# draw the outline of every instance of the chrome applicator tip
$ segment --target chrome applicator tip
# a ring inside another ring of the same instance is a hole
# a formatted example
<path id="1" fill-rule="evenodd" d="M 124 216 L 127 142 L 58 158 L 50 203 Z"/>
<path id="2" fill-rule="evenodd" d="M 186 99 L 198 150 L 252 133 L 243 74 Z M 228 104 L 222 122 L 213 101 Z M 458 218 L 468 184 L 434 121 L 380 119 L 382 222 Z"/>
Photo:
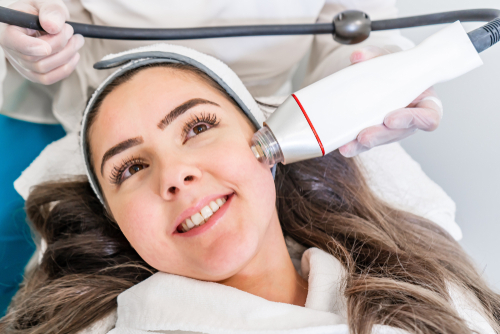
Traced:
<path id="1" fill-rule="evenodd" d="M 271 166 L 275 164 L 283 161 L 283 155 L 280 148 L 278 143 L 274 137 L 271 130 L 266 126 L 261 127 L 254 135 L 252 139 L 252 144 L 251 149 L 254 155 L 259 161 Z"/>

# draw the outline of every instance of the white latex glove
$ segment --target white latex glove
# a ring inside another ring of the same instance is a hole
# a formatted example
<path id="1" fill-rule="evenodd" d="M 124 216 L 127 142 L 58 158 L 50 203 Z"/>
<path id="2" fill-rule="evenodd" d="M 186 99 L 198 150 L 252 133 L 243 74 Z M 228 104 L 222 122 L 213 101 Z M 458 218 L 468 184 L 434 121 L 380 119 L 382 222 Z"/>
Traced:
<path id="1" fill-rule="evenodd" d="M 10 25 L 2 24 L 0 35 L 0 45 L 5 52 L 6 57 L 14 68 L 24 77 L 33 82 L 49 85 L 59 81 L 69 76 L 75 68 L 80 57 L 78 51 L 84 44 L 83 36 L 73 34 L 73 28 L 64 22 L 69 19 L 69 12 L 62 0 L 21 0 L 12 4 L 9 8 L 32 14 L 39 15 L 40 24 L 47 33 Z"/>
<path id="2" fill-rule="evenodd" d="M 353 157 L 376 146 L 387 144 L 401 140 L 415 133 L 418 129 L 426 131 L 434 131 L 438 126 L 443 114 L 442 104 L 437 95 L 433 87 L 430 87 L 405 108 L 392 111 L 385 118 L 383 124 L 370 127 L 363 130 L 359 133 L 356 139 L 340 147 L 339 152 L 346 157 Z M 351 64 L 354 64 L 391 53 L 388 48 L 382 48 L 374 46 L 368 46 L 352 53 L 350 57 Z"/>

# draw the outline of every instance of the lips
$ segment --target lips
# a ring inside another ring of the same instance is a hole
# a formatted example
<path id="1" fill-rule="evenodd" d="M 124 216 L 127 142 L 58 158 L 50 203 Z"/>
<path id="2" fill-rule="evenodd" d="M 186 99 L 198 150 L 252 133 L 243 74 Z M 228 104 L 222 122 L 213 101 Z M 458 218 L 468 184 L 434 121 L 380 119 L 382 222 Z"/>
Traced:
<path id="1" fill-rule="evenodd" d="M 180 225 L 193 215 L 200 212 L 203 207 L 207 206 L 210 202 L 222 197 L 228 197 L 234 193 L 232 192 L 224 194 L 216 194 L 204 197 L 200 199 L 196 205 L 185 210 L 176 218 L 173 227 L 172 233 L 176 233 L 180 229 L 181 229 Z"/>

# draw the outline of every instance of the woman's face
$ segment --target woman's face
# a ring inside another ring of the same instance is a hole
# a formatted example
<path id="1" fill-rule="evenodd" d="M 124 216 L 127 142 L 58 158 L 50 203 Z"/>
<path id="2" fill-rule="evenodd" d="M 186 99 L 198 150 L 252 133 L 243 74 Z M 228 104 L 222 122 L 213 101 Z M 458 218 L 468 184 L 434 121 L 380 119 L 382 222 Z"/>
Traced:
<path id="1" fill-rule="evenodd" d="M 248 118 L 219 92 L 192 73 L 169 68 L 156 67 L 142 70 L 131 79 L 113 90 L 104 100 L 89 135 L 94 168 L 112 214 L 127 239 L 142 258 L 153 267 L 164 272 L 210 281 L 223 280 L 239 272 L 258 253 L 272 224 L 279 224 L 275 207 L 275 191 L 273 178 L 268 167 L 258 162 L 250 148 L 251 138 L 255 130 Z M 179 224 L 194 215 L 204 214 L 203 208 L 222 198 L 228 199 L 205 223 L 185 233 L 179 233 Z"/>

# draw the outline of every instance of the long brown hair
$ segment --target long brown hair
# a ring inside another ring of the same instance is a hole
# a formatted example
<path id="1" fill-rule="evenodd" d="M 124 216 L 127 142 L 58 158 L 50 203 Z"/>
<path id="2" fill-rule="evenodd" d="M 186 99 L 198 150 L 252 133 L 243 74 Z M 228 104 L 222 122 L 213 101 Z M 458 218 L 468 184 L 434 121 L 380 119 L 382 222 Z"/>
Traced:
<path id="1" fill-rule="evenodd" d="M 276 204 L 283 233 L 306 247 L 317 247 L 335 256 L 348 269 L 344 285 L 350 331 L 357 334 L 368 334 L 376 323 L 404 329 L 411 333 L 446 333 L 465 334 L 471 331 L 452 305 L 448 289 L 452 285 L 478 299 L 482 312 L 496 331 L 500 328 L 500 297 L 489 288 L 459 245 L 447 232 L 429 220 L 394 208 L 377 198 L 369 188 L 355 159 L 346 159 L 336 151 L 324 157 L 288 165 L 278 165 L 275 180 L 277 197 Z M 0 333 L 77 333 L 116 309 L 118 294 L 152 275 L 156 270 L 143 261 L 130 245 L 116 224 L 96 197 L 85 177 L 79 179 L 45 183 L 34 188 L 26 203 L 27 214 L 37 234 L 46 240 L 47 248 L 39 265 L 29 273 L 10 306 L 7 314 L 0 322 Z"/>

